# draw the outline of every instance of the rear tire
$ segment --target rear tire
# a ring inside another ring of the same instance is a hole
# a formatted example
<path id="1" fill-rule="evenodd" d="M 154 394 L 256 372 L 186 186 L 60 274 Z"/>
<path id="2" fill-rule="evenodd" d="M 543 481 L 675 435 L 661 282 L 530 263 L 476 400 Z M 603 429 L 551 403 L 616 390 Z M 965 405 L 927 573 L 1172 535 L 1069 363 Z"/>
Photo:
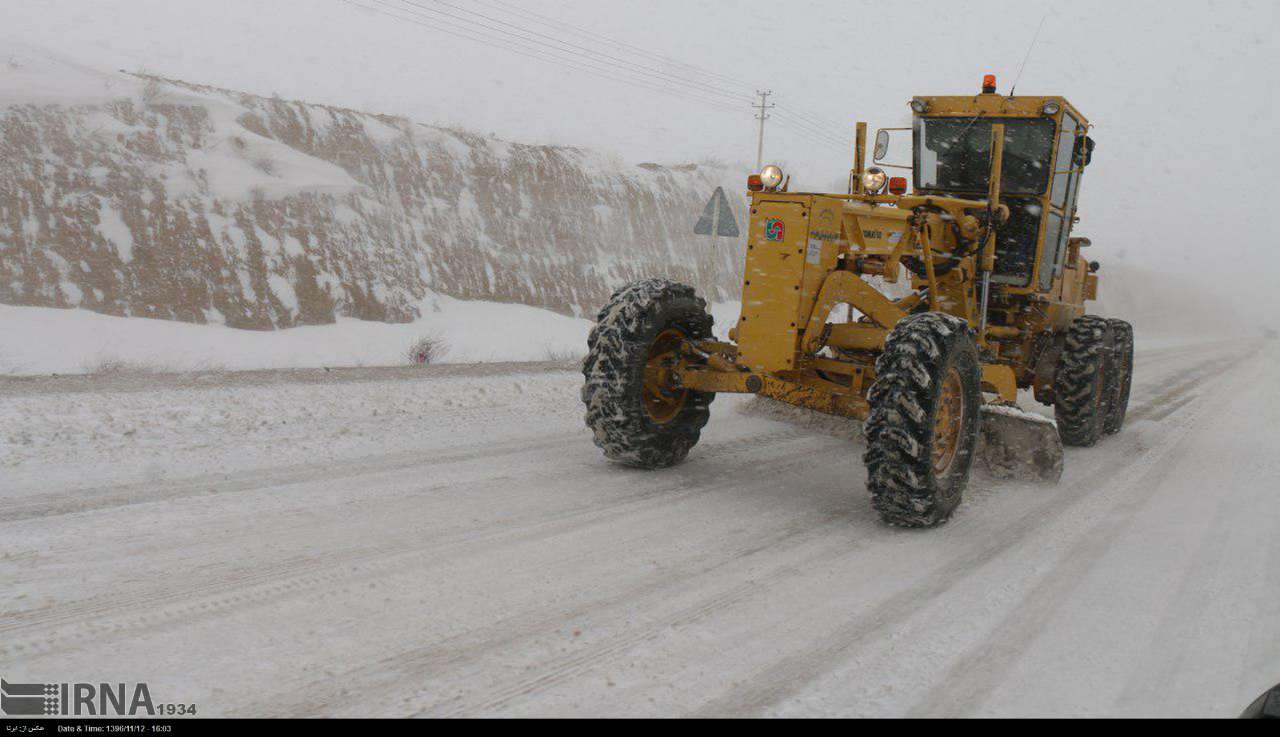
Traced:
<path id="1" fill-rule="evenodd" d="M 871 410 L 866 424 L 867 450 L 864 458 L 874 508 L 889 525 L 916 528 L 934 527 L 947 521 L 960 503 L 967 484 L 978 437 L 981 404 L 979 356 L 967 322 L 953 316 L 932 312 L 904 318 L 893 330 L 876 365 L 877 379 L 868 393 Z"/>
<path id="2" fill-rule="evenodd" d="M 634 283 L 617 291 L 601 312 L 589 339 L 589 352 L 582 368 L 585 380 L 581 395 L 587 410 L 584 421 L 593 432 L 595 443 L 611 461 L 642 469 L 668 468 L 682 462 L 700 438 L 700 432 L 709 419 L 709 406 L 715 395 L 669 387 L 655 394 L 652 382 L 646 386 L 646 369 L 670 354 L 683 337 L 692 340 L 711 338 L 713 322 L 704 302 L 691 287 L 659 278 Z"/>
<path id="3" fill-rule="evenodd" d="M 1117 434 L 1122 430 L 1126 416 L 1131 391 L 1134 355 L 1134 334 L 1132 326 L 1123 320 L 1113 319 L 1109 321 L 1114 336 L 1114 357 L 1117 373 L 1114 392 L 1104 424 L 1104 432 L 1109 435 Z"/>
<path id="4" fill-rule="evenodd" d="M 1110 322 L 1100 317 L 1086 315 L 1076 319 L 1067 331 L 1063 348 L 1059 356 L 1054 383 L 1055 415 L 1062 440 L 1065 446 L 1088 447 L 1095 446 L 1103 434 L 1107 416 L 1116 394 L 1118 374 L 1114 349 L 1114 335 Z"/>

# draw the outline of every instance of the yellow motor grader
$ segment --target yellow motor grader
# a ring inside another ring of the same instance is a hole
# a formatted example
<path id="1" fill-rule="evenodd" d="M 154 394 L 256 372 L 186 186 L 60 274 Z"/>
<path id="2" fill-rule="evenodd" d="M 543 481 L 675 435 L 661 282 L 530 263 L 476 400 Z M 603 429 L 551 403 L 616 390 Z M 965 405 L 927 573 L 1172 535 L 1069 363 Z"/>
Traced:
<path id="1" fill-rule="evenodd" d="M 749 177 L 750 211 L 741 317 L 725 342 L 715 340 L 705 303 L 687 286 L 661 279 L 644 280 L 619 289 L 599 314 L 584 364 L 586 421 L 608 459 L 651 470 L 681 463 L 697 442 L 716 393 L 747 393 L 864 422 L 865 461 L 873 504 L 886 523 L 925 528 L 944 523 L 958 506 L 980 443 L 993 470 L 1024 464 L 1054 482 L 1062 471 L 1062 445 L 1091 446 L 1123 426 L 1132 374 L 1133 331 L 1126 322 L 1085 315 L 1084 302 L 1097 298 L 1099 266 L 1081 255 L 1090 240 L 1072 235 L 1080 183 L 1094 149 L 1086 118 L 1063 97 L 997 95 L 994 77 L 987 77 L 977 96 L 915 97 L 911 102 L 913 163 L 906 167 L 914 181 L 885 172 L 892 130 L 879 130 L 868 166 L 866 124 L 858 123 L 849 192 L 841 194 L 788 192 L 789 178 L 775 165 Z M 1037 402 L 1053 405 L 1056 422 L 1016 409 L 1019 389 L 1032 389 Z"/>

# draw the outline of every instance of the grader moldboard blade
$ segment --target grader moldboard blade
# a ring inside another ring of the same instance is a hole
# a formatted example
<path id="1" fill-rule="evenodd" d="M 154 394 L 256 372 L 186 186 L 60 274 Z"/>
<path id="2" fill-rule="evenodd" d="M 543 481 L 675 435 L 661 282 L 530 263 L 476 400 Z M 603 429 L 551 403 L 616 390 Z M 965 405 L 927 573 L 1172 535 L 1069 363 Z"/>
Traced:
<path id="1" fill-rule="evenodd" d="M 1063 445 L 1055 422 L 1043 416 L 1024 411 L 1014 407 L 989 405 L 982 407 L 981 437 L 978 454 L 990 474 L 999 479 L 1038 481 L 1056 483 L 1061 479 L 1064 463 Z"/>

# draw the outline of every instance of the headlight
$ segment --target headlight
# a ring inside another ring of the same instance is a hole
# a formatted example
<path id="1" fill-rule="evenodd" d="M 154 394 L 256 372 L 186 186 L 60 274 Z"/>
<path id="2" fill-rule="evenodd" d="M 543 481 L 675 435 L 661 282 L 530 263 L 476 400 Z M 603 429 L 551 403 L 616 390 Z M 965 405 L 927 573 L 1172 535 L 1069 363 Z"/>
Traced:
<path id="1" fill-rule="evenodd" d="M 1045 103 L 1042 108 L 1043 115 L 1051 116 L 1057 115 L 1061 110 L 1061 104 L 1052 100 Z"/>
<path id="2" fill-rule="evenodd" d="M 863 174 L 862 179 L 864 190 L 871 194 L 878 194 L 886 187 L 888 179 L 887 174 L 882 170 L 878 168 L 870 168 Z"/>
<path id="3" fill-rule="evenodd" d="M 927 102 L 919 98 L 915 98 L 909 103 L 911 108 L 915 113 L 923 115 L 928 112 L 929 106 Z"/>
<path id="4" fill-rule="evenodd" d="M 763 185 L 766 190 L 776 190 L 783 182 L 784 178 L 784 174 L 780 167 L 775 165 L 767 165 L 760 171 L 760 177 Z"/>

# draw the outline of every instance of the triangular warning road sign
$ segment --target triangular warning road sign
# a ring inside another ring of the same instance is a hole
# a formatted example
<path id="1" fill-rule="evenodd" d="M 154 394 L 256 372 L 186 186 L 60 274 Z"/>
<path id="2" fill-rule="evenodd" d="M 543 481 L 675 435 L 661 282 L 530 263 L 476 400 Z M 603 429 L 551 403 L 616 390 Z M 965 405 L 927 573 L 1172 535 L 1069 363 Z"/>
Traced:
<path id="1" fill-rule="evenodd" d="M 740 232 L 737 225 L 735 216 L 730 208 L 726 195 L 722 187 L 718 187 L 709 201 L 695 227 L 694 234 L 701 235 L 739 238 Z"/>

